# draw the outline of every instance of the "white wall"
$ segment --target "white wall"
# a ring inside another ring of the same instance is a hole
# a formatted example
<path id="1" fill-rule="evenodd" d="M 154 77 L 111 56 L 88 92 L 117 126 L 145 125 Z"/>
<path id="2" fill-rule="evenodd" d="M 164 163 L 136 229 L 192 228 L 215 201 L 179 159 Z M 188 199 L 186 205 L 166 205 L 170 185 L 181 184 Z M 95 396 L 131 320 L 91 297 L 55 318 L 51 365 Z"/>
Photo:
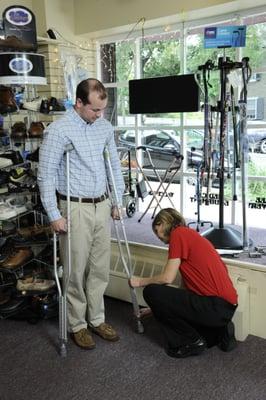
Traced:
<path id="1" fill-rule="evenodd" d="M 147 20 L 163 17 L 174 14 L 181 14 L 186 19 L 185 13 L 189 10 L 204 8 L 206 7 L 229 2 L 228 0 L 193 0 L 189 1 L 183 0 L 178 1 L 174 0 L 155 1 L 153 0 L 90 0 L 92 1 L 77 0 L 75 9 L 76 17 L 76 31 L 78 34 L 82 34 L 134 23 L 143 17 Z"/>
<path id="2" fill-rule="evenodd" d="M 22 0 L 16 1 L 4 0 L 0 0 L 0 13 L 2 14 L 3 11 L 8 7 L 12 5 L 19 5 L 24 6 L 30 9 L 32 9 L 32 5 L 33 1 L 31 0 Z"/>
<path id="3" fill-rule="evenodd" d="M 95 34 L 91 36 L 98 36 L 112 34 L 114 28 L 128 25 L 129 30 L 142 16 L 146 19 L 145 28 L 156 25 L 162 24 L 161 19 L 164 19 L 163 24 L 171 21 L 175 17 L 176 22 L 185 22 L 192 19 L 196 19 L 214 15 L 218 15 L 227 12 L 236 12 L 242 9 L 265 5 L 265 0 L 241 0 L 237 1 L 219 0 L 178 0 L 165 0 L 161 1 L 147 0 L 75 0 L 75 15 L 76 27 L 75 25 L 76 34 Z"/>

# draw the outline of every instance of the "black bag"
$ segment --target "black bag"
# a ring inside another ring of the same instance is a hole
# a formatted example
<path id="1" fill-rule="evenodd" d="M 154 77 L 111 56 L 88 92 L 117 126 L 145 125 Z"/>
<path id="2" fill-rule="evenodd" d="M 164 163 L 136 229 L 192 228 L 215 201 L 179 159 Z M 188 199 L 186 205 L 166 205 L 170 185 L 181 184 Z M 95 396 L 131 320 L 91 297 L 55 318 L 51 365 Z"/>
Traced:
<path id="1" fill-rule="evenodd" d="M 145 180 L 143 180 L 139 181 L 136 185 L 136 189 L 138 197 L 142 199 L 143 202 L 144 199 L 149 193 L 146 186 Z"/>

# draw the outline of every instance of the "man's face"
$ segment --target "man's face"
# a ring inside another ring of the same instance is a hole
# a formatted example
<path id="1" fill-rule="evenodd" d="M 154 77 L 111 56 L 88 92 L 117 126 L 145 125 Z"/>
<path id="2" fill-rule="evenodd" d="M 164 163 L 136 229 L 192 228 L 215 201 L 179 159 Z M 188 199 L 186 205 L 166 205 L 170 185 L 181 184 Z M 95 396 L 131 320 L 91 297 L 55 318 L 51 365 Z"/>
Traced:
<path id="1" fill-rule="evenodd" d="M 80 99 L 77 99 L 75 106 L 75 108 L 80 117 L 84 120 L 91 123 L 95 122 L 96 119 L 102 116 L 103 112 L 107 105 L 107 98 L 103 100 L 102 101 L 99 97 L 99 93 L 97 92 L 91 92 L 89 96 L 89 102 L 91 103 L 84 105 Z"/>

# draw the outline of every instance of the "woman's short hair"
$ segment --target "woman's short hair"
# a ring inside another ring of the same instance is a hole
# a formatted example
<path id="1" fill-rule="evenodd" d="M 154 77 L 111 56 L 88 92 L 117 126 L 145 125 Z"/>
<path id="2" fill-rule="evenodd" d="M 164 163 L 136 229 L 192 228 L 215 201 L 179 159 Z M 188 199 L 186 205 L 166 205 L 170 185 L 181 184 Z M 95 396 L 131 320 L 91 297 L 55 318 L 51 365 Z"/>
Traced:
<path id="1" fill-rule="evenodd" d="M 107 91 L 103 84 L 98 80 L 94 78 L 90 78 L 85 80 L 84 80 L 79 83 L 76 90 L 76 99 L 80 99 L 82 101 L 83 105 L 90 104 L 89 99 L 89 94 L 92 92 L 97 92 L 99 95 L 99 99 L 103 100 L 107 98 Z"/>
<path id="2" fill-rule="evenodd" d="M 186 226 L 186 224 L 185 220 L 181 214 L 176 210 L 172 208 L 167 208 L 160 210 L 160 211 L 155 217 L 152 224 L 152 228 L 155 234 L 156 234 L 155 227 L 163 223 L 164 223 L 165 228 L 164 235 L 169 236 L 172 229 L 178 226 Z"/>

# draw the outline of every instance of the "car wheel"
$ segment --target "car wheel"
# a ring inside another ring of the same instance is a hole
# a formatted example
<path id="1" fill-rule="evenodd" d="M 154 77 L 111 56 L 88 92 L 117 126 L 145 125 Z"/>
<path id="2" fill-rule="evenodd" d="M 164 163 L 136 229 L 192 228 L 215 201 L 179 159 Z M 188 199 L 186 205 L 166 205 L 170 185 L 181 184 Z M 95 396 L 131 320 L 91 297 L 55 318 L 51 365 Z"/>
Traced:
<path id="1" fill-rule="evenodd" d="M 260 149 L 261 153 L 266 154 L 266 138 L 262 140 L 260 144 Z"/>

